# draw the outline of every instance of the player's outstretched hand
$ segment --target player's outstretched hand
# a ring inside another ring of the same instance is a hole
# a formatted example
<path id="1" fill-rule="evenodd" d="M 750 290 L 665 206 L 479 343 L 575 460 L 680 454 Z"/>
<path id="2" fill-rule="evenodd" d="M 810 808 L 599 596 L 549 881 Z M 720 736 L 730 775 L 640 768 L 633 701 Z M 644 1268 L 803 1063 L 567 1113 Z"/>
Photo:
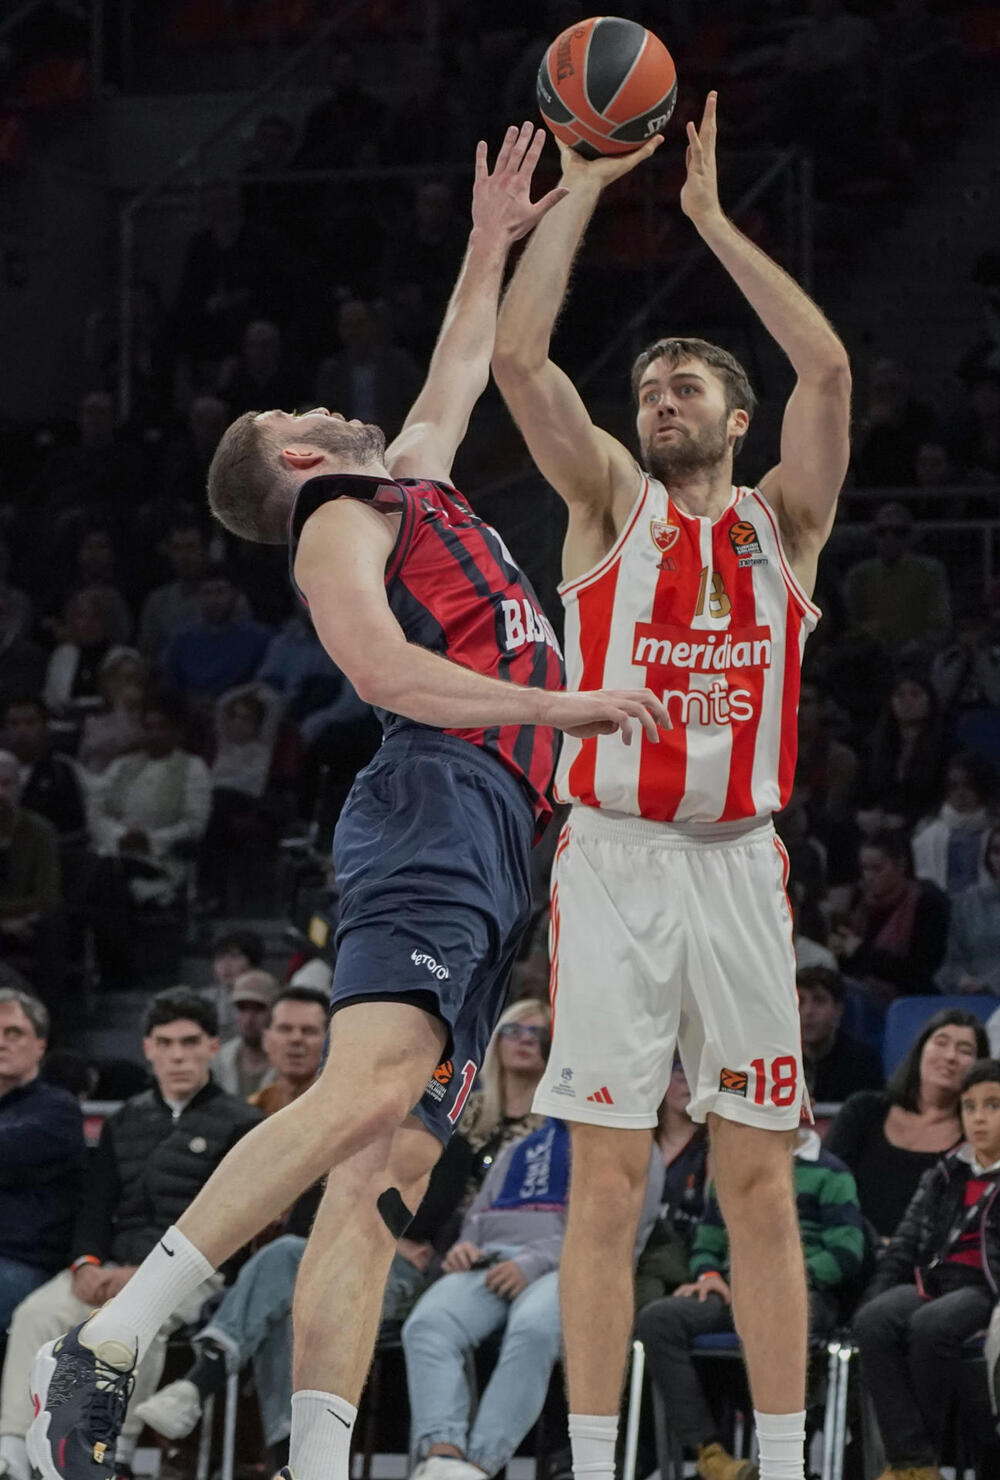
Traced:
<path id="1" fill-rule="evenodd" d="M 631 744 L 636 723 L 640 726 L 650 741 L 658 743 L 660 729 L 671 729 L 672 725 L 663 703 L 649 689 L 570 692 L 551 692 L 546 696 L 549 703 L 544 721 L 576 738 L 586 738 L 619 732 L 625 744 Z"/>
<path id="2" fill-rule="evenodd" d="M 595 184 L 599 190 L 628 173 L 651 156 L 663 142 L 663 135 L 656 135 L 637 150 L 623 154 L 604 156 L 588 160 L 562 141 L 556 140 L 560 152 L 562 169 L 562 179 L 568 187 L 575 187 L 581 184 Z"/>
<path id="3" fill-rule="evenodd" d="M 473 226 L 481 230 L 497 233 L 507 245 L 514 243 L 533 229 L 545 214 L 569 192 L 563 186 L 556 187 L 534 204 L 530 198 L 532 178 L 546 138 L 545 130 L 526 122 L 519 129 L 512 125 L 507 129 L 492 172 L 489 170 L 487 144 L 481 141 L 477 145 L 472 207 Z"/>
<path id="4" fill-rule="evenodd" d="M 720 214 L 721 208 L 718 192 L 716 158 L 717 116 L 717 93 L 713 90 L 707 96 L 700 127 L 689 121 L 686 125 L 688 144 L 686 155 L 687 175 L 680 193 L 680 204 L 683 211 L 696 225 Z"/>

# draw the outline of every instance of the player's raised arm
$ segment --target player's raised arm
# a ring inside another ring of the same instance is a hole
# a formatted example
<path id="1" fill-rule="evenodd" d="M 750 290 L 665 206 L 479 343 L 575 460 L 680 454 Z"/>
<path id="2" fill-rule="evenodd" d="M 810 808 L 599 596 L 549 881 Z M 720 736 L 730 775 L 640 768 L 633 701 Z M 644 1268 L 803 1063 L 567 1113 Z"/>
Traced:
<path id="1" fill-rule="evenodd" d="M 726 217 L 719 202 L 716 167 L 716 93 L 708 95 L 700 127 L 688 122 L 687 178 L 681 192 L 680 205 L 790 361 L 797 375 L 796 385 L 786 407 L 782 427 L 780 464 L 768 473 L 759 487 L 778 513 L 784 535 L 807 561 L 817 555 L 833 524 L 837 500 L 848 465 L 851 376 L 847 350 L 821 311 L 793 279 L 747 238 Z"/>
<path id="2" fill-rule="evenodd" d="M 467 252 L 448 305 L 424 384 L 398 436 L 387 450 L 386 463 L 393 475 L 448 479 L 456 451 L 466 433 L 470 414 L 487 384 L 494 339 L 499 292 L 510 247 L 533 227 L 566 192 L 558 187 L 533 204 L 530 195 L 533 174 L 545 139 L 545 131 L 527 123 L 507 130 L 492 172 L 488 166 L 487 145 L 481 141 L 477 147 L 472 203 L 472 225 Z"/>
<path id="3" fill-rule="evenodd" d="M 394 544 L 395 529 L 384 516 L 356 500 L 347 498 L 323 505 L 306 520 L 295 561 L 295 582 L 308 600 L 312 621 L 323 645 L 363 699 L 375 706 L 435 727 L 458 729 L 510 724 L 537 724 L 555 727 L 578 737 L 619 732 L 629 744 L 635 724 L 641 725 L 650 740 L 658 740 L 658 725 L 668 729 L 671 723 L 662 704 L 648 689 L 575 693 L 521 686 L 478 673 L 409 642 L 390 608 L 385 589 L 385 568 Z"/>
<path id="4" fill-rule="evenodd" d="M 571 267 L 603 187 L 649 157 L 661 141 L 658 136 L 634 153 L 586 161 L 560 143 L 563 170 L 561 184 L 568 192 L 567 198 L 541 223 L 523 253 L 501 306 L 493 362 L 494 377 L 540 471 L 570 506 L 600 513 L 610 510 L 619 484 L 627 485 L 629 502 L 635 493 L 635 461 L 618 441 L 594 425 L 570 378 L 548 357 L 551 336 L 566 293 Z"/>

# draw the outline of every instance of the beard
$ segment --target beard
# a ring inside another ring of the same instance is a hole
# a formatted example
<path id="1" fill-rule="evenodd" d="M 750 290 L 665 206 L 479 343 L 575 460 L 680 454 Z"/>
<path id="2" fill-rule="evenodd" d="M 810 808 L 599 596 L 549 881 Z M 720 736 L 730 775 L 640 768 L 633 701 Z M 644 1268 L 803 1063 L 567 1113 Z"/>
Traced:
<path id="1" fill-rule="evenodd" d="M 386 446 L 385 436 L 381 428 L 373 424 L 354 426 L 345 421 L 332 417 L 309 428 L 307 443 L 311 446 L 316 446 L 332 456 L 362 467 L 383 461 Z"/>
<path id="2" fill-rule="evenodd" d="M 684 428 L 678 428 L 678 433 L 671 443 L 656 443 L 653 435 L 641 444 L 642 459 L 647 472 L 667 486 L 672 482 L 687 480 L 693 474 L 718 467 L 724 460 L 729 449 L 728 438 L 728 413 L 725 413 L 714 427 L 707 427 L 695 434 Z"/>

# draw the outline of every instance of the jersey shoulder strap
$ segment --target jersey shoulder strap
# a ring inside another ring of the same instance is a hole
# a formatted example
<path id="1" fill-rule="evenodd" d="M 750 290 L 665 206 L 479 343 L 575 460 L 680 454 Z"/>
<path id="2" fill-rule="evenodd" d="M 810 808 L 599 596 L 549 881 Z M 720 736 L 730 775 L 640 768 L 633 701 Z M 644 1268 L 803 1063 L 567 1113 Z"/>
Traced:
<path id="1" fill-rule="evenodd" d="M 342 497 L 349 497 L 370 503 L 384 512 L 397 512 L 405 500 L 405 491 L 400 484 L 386 477 L 345 474 L 327 474 L 309 479 L 301 485 L 291 511 L 289 530 L 289 543 L 295 546 L 306 521 L 322 505 Z"/>

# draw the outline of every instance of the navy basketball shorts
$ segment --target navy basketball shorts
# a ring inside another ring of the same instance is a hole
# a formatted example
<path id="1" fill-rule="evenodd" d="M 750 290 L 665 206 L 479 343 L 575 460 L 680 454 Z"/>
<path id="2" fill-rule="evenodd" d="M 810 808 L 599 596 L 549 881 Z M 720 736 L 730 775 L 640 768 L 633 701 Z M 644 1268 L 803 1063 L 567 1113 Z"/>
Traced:
<path id="1" fill-rule="evenodd" d="M 468 742 L 432 730 L 408 729 L 388 737 L 374 759 L 356 778 L 334 833 L 334 861 L 341 902 L 330 1011 L 363 1000 L 409 1001 L 439 1016 L 449 1032 L 445 1052 L 413 1112 L 440 1141 L 447 1142 L 461 1114 L 504 1004 L 508 977 L 532 907 L 529 866 L 534 827 L 533 812 L 516 779 L 493 758 Z"/>

